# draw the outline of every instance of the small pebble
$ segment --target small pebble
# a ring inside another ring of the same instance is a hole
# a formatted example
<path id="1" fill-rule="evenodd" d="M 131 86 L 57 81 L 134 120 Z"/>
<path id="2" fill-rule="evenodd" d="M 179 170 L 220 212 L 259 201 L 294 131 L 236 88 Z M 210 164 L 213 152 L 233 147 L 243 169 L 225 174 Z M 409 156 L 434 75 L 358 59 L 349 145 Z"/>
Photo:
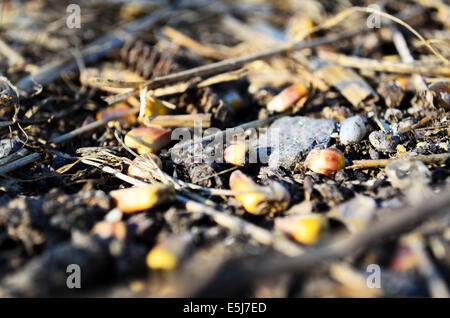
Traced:
<path id="1" fill-rule="evenodd" d="M 385 169 L 386 174 L 388 179 L 395 188 L 404 189 L 416 183 L 421 184 L 427 184 L 431 179 L 431 173 L 425 164 L 420 161 L 416 160 L 398 160 L 388 165 Z"/>
<path id="2" fill-rule="evenodd" d="M 47 185 L 46 181 L 42 180 L 38 180 L 37 183 L 37 185 L 38 189 L 42 190 L 46 190 L 45 189 Z"/>
<path id="3" fill-rule="evenodd" d="M 20 146 L 18 142 L 14 139 L 3 139 L 1 140 L 0 141 L 0 158 L 1 158 L 5 157 L 19 149 Z"/>
<path id="4" fill-rule="evenodd" d="M 395 123 L 399 121 L 403 116 L 402 112 L 398 109 L 394 108 L 388 108 L 385 113 L 384 118 L 387 122 L 391 123 Z"/>
<path id="5" fill-rule="evenodd" d="M 364 138 L 367 133 L 367 128 L 361 116 L 353 116 L 348 118 L 341 122 L 341 126 L 339 136 L 340 140 L 342 144 L 346 145 L 354 143 L 358 143 Z"/>
<path id="6" fill-rule="evenodd" d="M 415 124 L 414 123 L 414 122 L 412 118 L 408 118 L 406 119 L 405 119 L 399 122 L 397 128 L 396 128 L 397 130 L 407 128 Z"/>
<path id="7" fill-rule="evenodd" d="M 405 94 L 405 92 L 401 85 L 396 81 L 390 81 L 388 82 L 384 82 L 380 84 L 377 90 L 377 91 L 384 99 L 387 107 L 397 107 L 401 104 Z"/>
<path id="8" fill-rule="evenodd" d="M 369 136 L 369 140 L 374 147 L 378 150 L 381 151 L 393 151 L 397 145 L 399 141 L 397 136 L 394 136 L 383 131 L 373 131 Z"/>
<path id="9" fill-rule="evenodd" d="M 55 156 L 52 161 L 53 165 L 57 168 L 58 168 L 64 165 L 65 164 L 65 160 L 64 158 L 59 156 Z"/>
<path id="10" fill-rule="evenodd" d="M 375 149 L 371 148 L 369 150 L 369 155 L 372 160 L 378 160 L 379 158 L 379 154 Z"/>
<path id="11" fill-rule="evenodd" d="M 352 199 L 337 205 L 329 212 L 329 216 L 342 222 L 346 226 L 349 231 L 354 232 L 359 232 L 364 230 L 370 225 L 372 221 L 376 216 L 377 205 L 376 201 L 372 198 L 368 196 L 362 195 L 358 195 Z"/>

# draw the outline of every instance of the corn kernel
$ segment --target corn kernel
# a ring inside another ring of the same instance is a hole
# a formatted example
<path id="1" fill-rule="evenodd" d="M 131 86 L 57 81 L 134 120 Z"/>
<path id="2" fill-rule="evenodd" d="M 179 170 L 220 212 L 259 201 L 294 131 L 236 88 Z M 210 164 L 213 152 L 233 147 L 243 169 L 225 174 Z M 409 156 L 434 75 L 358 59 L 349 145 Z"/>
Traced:
<path id="1" fill-rule="evenodd" d="M 160 247 L 155 247 L 147 254 L 146 260 L 147 266 L 155 270 L 172 270 L 176 268 L 178 264 L 177 256 L 169 251 L 164 249 Z"/>
<path id="2" fill-rule="evenodd" d="M 168 108 L 162 103 L 156 100 L 147 100 L 147 103 L 145 111 L 145 115 L 151 117 L 149 116 L 162 115 L 169 115 L 172 111 Z"/>
<path id="3" fill-rule="evenodd" d="M 311 151 L 308 155 L 304 163 L 305 167 L 317 173 L 325 175 L 330 177 L 334 177 L 337 172 L 345 167 L 345 158 L 343 154 L 340 150 L 334 148 L 320 149 L 316 148 Z"/>
<path id="4" fill-rule="evenodd" d="M 397 153 L 397 157 L 401 157 L 406 155 L 407 153 L 407 151 L 405 147 L 404 146 L 399 144 L 399 145 L 396 146 Z"/>
<path id="5" fill-rule="evenodd" d="M 167 271 L 174 270 L 192 250 L 194 245 L 194 236 L 189 233 L 173 233 L 169 234 L 163 231 L 158 237 L 158 241 L 151 251 L 147 254 L 146 261 L 148 267 L 155 270 L 163 270 Z"/>
<path id="6" fill-rule="evenodd" d="M 168 203 L 174 200 L 175 196 L 175 192 L 172 186 L 161 184 L 155 184 L 144 187 L 136 187 L 111 191 L 110 195 L 113 199 L 120 210 L 125 213 L 133 213 L 149 209 L 158 205 Z"/>
<path id="7" fill-rule="evenodd" d="M 238 170 L 231 174 L 229 183 L 232 190 L 238 192 L 244 192 L 239 194 L 235 194 L 235 198 L 242 204 L 246 211 L 252 214 L 259 215 L 277 212 L 284 210 L 289 205 L 290 199 L 289 192 L 279 183 L 274 181 L 267 186 L 263 187 L 258 185 L 252 180 L 240 171 Z"/>
<path id="8" fill-rule="evenodd" d="M 404 91 L 408 91 L 412 90 L 412 86 L 413 86 L 411 82 L 411 78 L 409 77 L 402 76 L 397 78 L 396 77 L 396 82 L 401 86 Z"/>
<path id="9" fill-rule="evenodd" d="M 279 218 L 275 220 L 275 228 L 289 234 L 293 239 L 303 244 L 308 245 L 316 243 L 319 240 L 321 232 L 325 224 L 325 219 L 322 215 L 314 214 L 309 214 L 311 215 L 293 216 L 294 217 Z"/>
<path id="10" fill-rule="evenodd" d="M 426 146 L 427 144 L 427 142 L 419 142 L 416 144 L 416 148 L 423 147 L 421 146 Z"/>
<path id="11" fill-rule="evenodd" d="M 304 84 L 295 84 L 288 87 L 281 92 L 277 95 L 268 103 L 267 108 L 269 111 L 280 112 L 284 112 L 300 100 L 308 95 L 308 91 Z"/>
<path id="12" fill-rule="evenodd" d="M 125 103 L 117 103 L 101 111 L 96 114 L 96 120 L 101 120 L 112 115 L 114 115 L 128 110 L 132 108 L 131 107 Z M 130 126 L 135 124 L 136 122 L 136 116 L 132 114 L 127 114 L 129 115 L 125 115 L 119 119 L 121 122 L 125 123 Z M 111 127 L 114 126 L 114 121 L 112 121 L 107 124 Z"/>
<path id="13" fill-rule="evenodd" d="M 289 25 L 288 33 L 289 35 L 295 42 L 303 40 L 305 37 L 309 36 L 310 32 L 314 27 L 314 22 L 309 16 L 304 14 L 305 13 L 299 13 L 301 14 L 297 14 L 290 20 Z"/>
<path id="14" fill-rule="evenodd" d="M 417 256 L 408 246 L 404 246 L 400 245 L 397 250 L 392 260 L 391 259 L 390 267 L 395 271 L 400 271 L 398 272 L 410 270 L 416 267 L 418 262 L 418 260 Z"/>
<path id="15" fill-rule="evenodd" d="M 152 153 L 157 152 L 167 145 L 171 139 L 171 130 L 154 127 L 146 127 L 142 126 L 137 128 L 133 129 L 127 133 L 124 139 L 125 144 L 132 149 L 136 149 L 139 154 L 144 155 L 148 153 Z"/>
<path id="16" fill-rule="evenodd" d="M 224 151 L 224 158 L 225 162 L 238 166 L 244 166 L 245 162 L 245 159 L 248 148 L 246 144 L 242 143 L 243 144 L 237 144 L 228 146 Z"/>

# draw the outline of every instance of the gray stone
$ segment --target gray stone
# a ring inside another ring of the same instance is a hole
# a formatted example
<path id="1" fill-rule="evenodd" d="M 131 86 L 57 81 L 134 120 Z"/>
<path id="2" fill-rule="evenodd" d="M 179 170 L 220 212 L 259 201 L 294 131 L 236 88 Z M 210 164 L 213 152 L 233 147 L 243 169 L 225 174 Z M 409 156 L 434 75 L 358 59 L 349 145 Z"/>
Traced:
<path id="1" fill-rule="evenodd" d="M 367 228 L 375 217 L 377 206 L 376 201 L 372 198 L 364 195 L 356 194 L 355 198 L 340 204 L 336 206 L 332 209 L 328 215 L 333 218 L 340 220 L 351 232 L 359 232 Z"/>
<path id="2" fill-rule="evenodd" d="M 341 126 L 339 136 L 340 140 L 342 144 L 346 145 L 354 143 L 358 143 L 364 138 L 367 133 L 367 128 L 365 123 L 361 116 L 353 116 L 348 118 L 341 122 Z"/>
<path id="3" fill-rule="evenodd" d="M 270 126 L 266 134 L 261 136 L 257 142 L 259 158 L 262 163 L 268 163 L 270 169 L 275 170 L 282 167 L 288 170 L 293 170 L 297 164 L 303 159 L 312 148 L 319 147 L 325 147 L 329 145 L 331 135 L 335 129 L 335 122 L 331 120 L 317 119 L 299 116 L 294 117 L 284 117 L 277 120 Z M 267 156 L 262 155 L 262 149 L 268 149 Z"/>
<path id="4" fill-rule="evenodd" d="M 402 111 L 398 109 L 394 108 L 388 108 L 385 113 L 384 118 L 386 121 L 392 124 L 393 123 L 397 123 L 401 118 L 402 120 L 403 115 Z"/>
<path id="5" fill-rule="evenodd" d="M 397 145 L 399 141 L 399 139 L 397 136 L 391 135 L 383 131 L 373 131 L 369 136 L 369 140 L 371 143 L 377 150 L 382 151 L 393 151 Z"/>
<path id="6" fill-rule="evenodd" d="M 420 161 L 416 160 L 398 160 L 386 166 L 385 171 L 388 179 L 395 188 L 402 189 L 408 188 L 412 185 L 417 184 L 428 184 L 431 179 L 431 173 L 424 163 Z"/>
<path id="7" fill-rule="evenodd" d="M 0 159 L 7 156 L 20 148 L 20 144 L 14 139 L 3 139 L 1 140 L 0 141 Z"/>

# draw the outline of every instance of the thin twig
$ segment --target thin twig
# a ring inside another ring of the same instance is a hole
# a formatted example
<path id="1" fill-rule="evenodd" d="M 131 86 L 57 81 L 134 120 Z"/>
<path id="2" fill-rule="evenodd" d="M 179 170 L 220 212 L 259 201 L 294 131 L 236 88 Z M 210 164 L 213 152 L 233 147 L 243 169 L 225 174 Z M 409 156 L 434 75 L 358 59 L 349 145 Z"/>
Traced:
<path id="1" fill-rule="evenodd" d="M 140 180 L 133 178 L 122 173 L 110 167 L 87 159 L 81 159 L 81 162 L 88 165 L 94 166 L 109 174 L 110 174 L 126 182 L 136 186 L 148 186 L 149 184 Z"/>
<path id="2" fill-rule="evenodd" d="M 38 153 L 33 153 L 14 161 L 4 165 L 0 167 L 0 175 L 3 175 L 16 169 L 26 165 L 35 161 L 41 157 Z"/>
<path id="3" fill-rule="evenodd" d="M 315 33 L 318 31 L 331 28 L 344 21 L 350 16 L 357 12 L 367 13 L 372 14 L 376 14 L 388 19 L 406 28 L 415 36 L 437 57 L 445 64 L 450 64 L 449 60 L 443 56 L 432 46 L 413 28 L 408 24 L 401 19 L 397 17 L 391 15 L 387 13 L 371 7 L 363 7 L 353 6 L 341 12 L 335 16 L 328 20 L 323 24 L 316 27 L 310 30 L 307 35 Z"/>
<path id="4" fill-rule="evenodd" d="M 73 138 L 79 135 L 87 132 L 102 126 L 113 120 L 132 114 L 137 114 L 140 108 L 133 108 L 131 109 L 117 113 L 100 120 L 98 120 L 87 125 L 76 129 L 68 133 L 59 136 L 50 140 L 49 143 L 53 143 L 56 144 L 64 142 Z M 12 162 L 0 168 L 1 174 L 3 174 L 14 170 L 20 167 L 35 161 L 40 157 L 36 152 L 18 160 Z"/>
<path id="5" fill-rule="evenodd" d="M 23 157 L 28 154 L 28 149 L 24 148 L 21 149 L 5 157 L 0 160 L 0 166 L 1 166 L 8 163 Z"/>
<path id="6" fill-rule="evenodd" d="M 418 264 L 418 269 L 421 274 L 425 279 L 427 283 L 430 294 L 433 298 L 449 298 L 450 294 L 446 285 L 445 281 L 434 264 L 432 262 L 425 249 L 423 245 L 423 238 L 420 234 L 414 233 L 409 236 L 405 239 L 407 244 L 416 256 L 417 254 Z"/>
<path id="7" fill-rule="evenodd" d="M 241 56 L 198 67 L 161 77 L 157 77 L 148 81 L 122 83 L 121 88 L 135 88 L 144 85 L 150 89 L 154 89 L 166 85 L 200 76 L 200 77 L 209 76 L 223 72 L 238 69 L 248 63 L 256 60 L 267 59 L 282 53 L 325 45 L 337 42 L 349 38 L 367 31 L 367 28 L 354 31 L 346 32 L 339 35 L 335 35 L 319 38 L 302 41 L 295 43 L 288 43 L 278 47 L 267 49 L 262 51 Z M 110 104 L 120 101 L 137 93 L 137 88 L 134 91 L 122 94 L 111 96 L 105 99 Z"/>
<path id="8" fill-rule="evenodd" d="M 179 45 L 185 47 L 202 56 L 211 58 L 219 60 L 225 59 L 227 57 L 225 55 L 216 50 L 211 47 L 205 46 L 173 28 L 167 26 L 162 29 L 162 32 L 174 42 Z"/>
<path id="9" fill-rule="evenodd" d="M 393 37 L 393 41 L 396 48 L 400 55 L 403 62 L 409 63 L 413 63 L 414 59 L 411 54 L 407 45 L 406 40 L 403 35 L 396 27 L 392 27 Z M 417 89 L 423 93 L 427 93 L 425 96 L 429 98 L 432 96 L 424 80 L 421 75 L 417 74 L 413 74 L 413 80 Z M 429 100 L 430 104 L 432 103 L 432 100 Z"/>
<path id="10" fill-rule="evenodd" d="M 193 127 L 209 128 L 211 125 L 211 114 L 184 114 L 182 115 L 159 115 L 150 117 L 144 116 L 139 118 L 140 123 L 146 126 L 150 126 L 171 127 L 188 127 L 195 128 Z"/>
<path id="11" fill-rule="evenodd" d="M 0 40 L 0 54 L 6 57 L 9 61 L 11 66 L 23 66 L 25 63 L 25 59 L 19 54 L 15 51 L 1 39 Z"/>
<path id="12" fill-rule="evenodd" d="M 77 136 L 85 133 L 105 125 L 109 122 L 125 116 L 130 115 L 136 114 L 139 112 L 139 108 L 132 108 L 125 111 L 119 112 L 115 114 L 105 117 L 104 119 L 98 120 L 67 133 L 54 138 L 49 140 L 49 143 L 59 143 L 64 142 L 73 138 Z"/>
<path id="13" fill-rule="evenodd" d="M 399 158 L 386 159 L 368 160 L 352 160 L 353 165 L 345 167 L 345 169 L 356 169 L 375 168 L 384 167 L 395 161 L 400 160 L 417 160 L 421 161 L 425 163 L 434 163 L 444 161 L 450 158 L 450 153 L 441 153 L 443 154 L 422 155 L 406 156 Z"/>
<path id="14" fill-rule="evenodd" d="M 368 58 L 364 58 L 325 51 L 320 51 L 318 54 L 320 58 L 336 63 L 342 66 L 360 69 L 391 73 L 412 74 L 418 74 L 438 76 L 450 76 L 450 67 L 446 65 L 432 63 L 416 62 L 412 63 L 380 61 Z"/>
<path id="15" fill-rule="evenodd" d="M 418 122 L 410 126 L 405 127 L 398 129 L 398 133 L 403 134 L 407 132 L 415 129 L 423 125 L 431 120 L 431 118 L 427 116 L 426 116 Z"/>

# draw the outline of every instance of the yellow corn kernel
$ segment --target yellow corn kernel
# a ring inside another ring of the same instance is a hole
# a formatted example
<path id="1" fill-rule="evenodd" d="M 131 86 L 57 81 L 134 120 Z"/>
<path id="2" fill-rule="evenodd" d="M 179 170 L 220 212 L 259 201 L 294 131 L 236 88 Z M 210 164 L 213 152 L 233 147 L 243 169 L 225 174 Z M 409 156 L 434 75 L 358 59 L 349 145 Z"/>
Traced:
<path id="1" fill-rule="evenodd" d="M 155 270 L 172 270 L 176 268 L 178 264 L 178 260 L 176 256 L 169 251 L 157 246 L 151 250 L 148 254 L 146 258 L 146 262 L 148 267 Z"/>
<path id="2" fill-rule="evenodd" d="M 411 77 L 407 77 L 403 76 L 395 79 L 397 83 L 401 86 L 404 91 L 408 91 L 412 90 L 412 88 Z"/>
<path id="3" fill-rule="evenodd" d="M 397 157 L 401 157 L 406 155 L 407 153 L 407 151 L 405 147 L 404 146 L 399 144 L 399 145 L 396 146 L 397 153 Z"/>
<path id="4" fill-rule="evenodd" d="M 424 146 L 428 145 L 427 144 L 427 142 L 418 142 L 416 145 L 417 148 Z"/>
<path id="5" fill-rule="evenodd" d="M 156 100 L 147 100 L 147 103 L 145 111 L 145 115 L 151 117 L 149 116 L 162 115 L 169 115 L 172 111 L 168 108 L 162 103 Z"/>
<path id="6" fill-rule="evenodd" d="M 288 26 L 288 34 L 289 38 L 295 42 L 300 41 L 306 38 L 306 37 L 310 37 L 310 32 L 314 27 L 314 22 L 309 15 L 305 15 L 304 13 L 300 13 L 294 15 L 290 20 Z"/>
<path id="7" fill-rule="evenodd" d="M 252 214 L 259 215 L 270 213 L 278 212 L 286 209 L 290 201 L 290 196 L 288 191 L 279 183 L 275 181 L 264 187 L 258 185 L 252 180 L 240 171 L 238 170 L 231 174 L 229 183 L 231 190 L 236 191 L 235 198 L 242 204 L 246 211 Z"/>
<path id="8" fill-rule="evenodd" d="M 133 213 L 149 209 L 161 204 L 172 202 L 175 198 L 175 192 L 172 186 L 163 184 L 154 184 L 144 187 L 136 187 L 111 191 L 110 195 L 113 199 L 120 210 L 125 213 Z"/>
<path id="9" fill-rule="evenodd" d="M 319 240 L 321 232 L 325 224 L 325 219 L 322 215 L 314 214 L 309 214 L 311 215 L 306 215 L 289 217 L 277 219 L 275 221 L 275 227 L 280 230 L 288 234 L 295 240 L 303 244 L 308 245 L 316 243 Z"/>
<path id="10" fill-rule="evenodd" d="M 237 144 L 228 146 L 224 151 L 224 158 L 225 162 L 238 166 L 244 166 L 245 162 L 245 159 L 248 148 L 246 144 L 242 143 L 243 144 Z"/>
<path id="11" fill-rule="evenodd" d="M 158 242 L 148 254 L 146 260 L 148 267 L 155 270 L 164 270 L 169 271 L 175 269 L 192 250 L 194 243 L 194 236 L 189 233 L 173 233 L 169 234 L 164 232 L 158 236 Z"/>

